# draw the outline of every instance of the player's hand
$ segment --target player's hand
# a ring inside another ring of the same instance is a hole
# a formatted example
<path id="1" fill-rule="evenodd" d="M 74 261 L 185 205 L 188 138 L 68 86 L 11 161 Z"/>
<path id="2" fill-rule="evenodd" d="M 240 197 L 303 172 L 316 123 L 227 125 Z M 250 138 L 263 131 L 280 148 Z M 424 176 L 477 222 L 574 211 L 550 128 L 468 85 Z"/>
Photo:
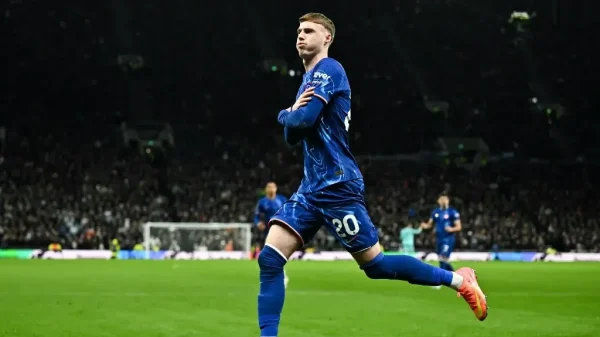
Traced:
<path id="1" fill-rule="evenodd" d="M 266 226 L 265 226 L 264 222 L 260 221 L 262 222 L 260 222 L 257 224 L 257 228 L 261 231 L 264 231 Z"/>
<path id="2" fill-rule="evenodd" d="M 294 104 L 291 109 L 291 111 L 295 111 L 304 106 L 306 106 L 311 99 L 314 94 L 314 87 L 310 87 L 305 90 L 300 96 Z"/>
<path id="3" fill-rule="evenodd" d="M 447 227 L 444 227 L 445 231 L 449 233 L 452 233 L 453 232 L 453 228 L 449 226 L 445 226 Z"/>

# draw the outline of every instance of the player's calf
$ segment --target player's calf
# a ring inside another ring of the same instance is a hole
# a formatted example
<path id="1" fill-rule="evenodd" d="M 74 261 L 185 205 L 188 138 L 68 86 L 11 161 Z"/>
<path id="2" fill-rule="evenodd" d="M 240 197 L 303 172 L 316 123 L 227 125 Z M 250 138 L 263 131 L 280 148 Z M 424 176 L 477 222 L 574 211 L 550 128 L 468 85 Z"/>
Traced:
<path id="1" fill-rule="evenodd" d="M 372 279 L 383 279 L 402 280 L 407 281 L 412 284 L 432 286 L 443 285 L 450 287 L 457 290 L 462 283 L 462 276 L 449 271 L 434 267 L 411 256 L 401 255 L 384 255 L 380 250 L 379 246 L 376 245 L 363 252 L 353 255 L 367 276 Z M 371 257 L 375 257 L 365 262 L 365 257 Z"/>
<path id="2" fill-rule="evenodd" d="M 277 336 L 280 314 L 283 307 L 285 295 L 285 283 L 284 266 L 288 260 L 275 248 L 266 243 L 258 258 L 258 262 L 260 269 L 260 291 L 258 299 L 259 324 L 262 336 Z"/>
<path id="3" fill-rule="evenodd" d="M 258 314 L 259 326 L 261 330 L 261 336 L 277 336 L 281 313 L 283 308 L 285 296 L 285 277 L 284 267 L 290 255 L 297 249 L 300 244 L 299 239 L 286 229 L 276 225 L 270 229 L 265 245 L 258 258 L 258 262 L 260 269 L 260 290 L 258 298 Z"/>

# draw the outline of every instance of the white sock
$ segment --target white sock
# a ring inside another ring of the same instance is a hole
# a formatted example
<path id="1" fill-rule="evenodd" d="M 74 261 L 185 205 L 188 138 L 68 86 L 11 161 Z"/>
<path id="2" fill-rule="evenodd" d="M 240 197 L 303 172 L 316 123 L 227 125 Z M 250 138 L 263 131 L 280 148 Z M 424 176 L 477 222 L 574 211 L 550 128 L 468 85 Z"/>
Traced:
<path id="1" fill-rule="evenodd" d="M 450 286 L 453 289 L 458 291 L 463 282 L 463 277 L 455 272 L 451 273 L 453 274 L 452 280 Z"/>

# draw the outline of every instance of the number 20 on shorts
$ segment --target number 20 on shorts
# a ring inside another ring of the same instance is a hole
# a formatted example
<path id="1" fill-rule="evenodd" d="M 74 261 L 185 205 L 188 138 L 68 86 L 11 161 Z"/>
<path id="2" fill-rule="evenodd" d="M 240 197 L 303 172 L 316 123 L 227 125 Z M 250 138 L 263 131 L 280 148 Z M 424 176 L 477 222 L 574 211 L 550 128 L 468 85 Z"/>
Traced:
<path id="1" fill-rule="evenodd" d="M 359 226 L 358 221 L 354 214 L 348 214 L 342 218 L 344 219 L 333 219 L 332 222 L 338 235 L 342 238 L 355 235 L 359 232 Z"/>

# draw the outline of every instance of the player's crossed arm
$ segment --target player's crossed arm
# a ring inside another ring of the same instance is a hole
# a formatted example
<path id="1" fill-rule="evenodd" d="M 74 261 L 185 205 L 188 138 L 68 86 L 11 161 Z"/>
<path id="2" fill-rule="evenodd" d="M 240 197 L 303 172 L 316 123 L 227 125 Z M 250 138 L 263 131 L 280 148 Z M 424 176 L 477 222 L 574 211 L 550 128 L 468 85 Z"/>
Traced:
<path id="1" fill-rule="evenodd" d="M 311 87 L 306 89 L 300 96 L 291 108 L 280 111 L 278 118 L 279 123 L 288 128 L 309 128 L 313 126 L 325 105 L 324 101 L 320 99 L 312 99 L 314 95 L 314 88 Z"/>
<path id="2" fill-rule="evenodd" d="M 309 87 L 300 95 L 294 104 L 290 109 L 289 111 L 295 111 L 305 106 L 311 101 L 314 94 L 314 87 Z"/>
<path id="3" fill-rule="evenodd" d="M 294 146 L 304 138 L 304 133 L 301 129 L 285 126 L 284 129 L 284 138 L 287 144 Z M 314 88 L 311 87 L 304 91 L 303 93 L 294 104 L 295 105 L 285 110 L 289 112 L 295 111 L 307 105 L 312 98 L 312 93 L 314 93 Z"/>

